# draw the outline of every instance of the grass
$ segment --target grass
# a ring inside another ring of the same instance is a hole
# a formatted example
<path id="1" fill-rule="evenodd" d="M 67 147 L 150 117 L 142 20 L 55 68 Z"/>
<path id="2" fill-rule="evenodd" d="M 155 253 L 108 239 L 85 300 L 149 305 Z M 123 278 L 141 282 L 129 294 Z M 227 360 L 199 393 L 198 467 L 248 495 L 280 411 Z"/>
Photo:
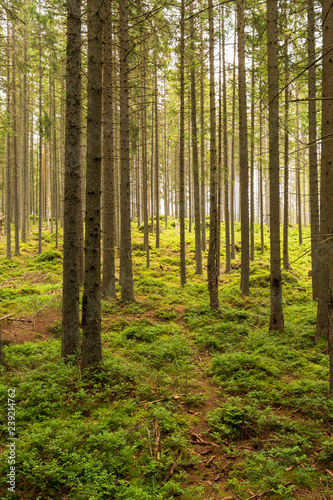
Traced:
<path id="1" fill-rule="evenodd" d="M 316 305 L 311 299 L 310 256 L 297 243 L 297 230 L 290 227 L 290 257 L 293 271 L 282 271 L 285 332 L 269 332 L 269 243 L 266 231 L 265 254 L 260 254 L 260 227 L 255 227 L 255 259 L 250 268 L 251 295 L 244 299 L 239 291 L 240 273 L 238 264 L 228 275 L 220 275 L 220 310 L 210 311 L 206 275 L 195 275 L 194 234 L 186 233 L 187 284 L 180 288 L 179 267 L 179 236 L 172 217 L 166 230 L 162 217 L 161 249 L 154 249 L 154 235 L 150 235 L 151 268 L 146 269 L 142 229 L 133 224 L 133 265 L 136 303 L 102 300 L 103 368 L 88 377 L 80 371 L 76 361 L 66 364 L 60 359 L 62 250 L 55 250 L 55 237 L 44 231 L 43 253 L 38 257 L 36 231 L 32 232 L 19 257 L 0 259 L 0 317 L 10 314 L 15 318 L 34 318 L 33 326 L 24 329 L 24 323 L 3 323 L 4 351 L 8 367 L 2 371 L 0 383 L 1 417 L 1 499 L 22 499 L 156 500 L 169 499 L 221 499 L 225 497 L 244 500 L 257 495 L 273 499 L 333 499 L 333 402 L 328 399 L 328 358 L 325 339 L 314 345 Z M 16 390 L 17 455 L 16 460 L 16 493 L 7 492 L 7 409 L 8 387 Z M 236 241 L 240 241 L 240 226 L 236 224 Z M 34 328 L 39 330 L 41 338 L 33 334 Z M 241 259 L 237 251 L 235 265 Z M 222 265 L 225 256 L 222 244 Z M 5 252 L 3 239 L 0 248 Z"/>

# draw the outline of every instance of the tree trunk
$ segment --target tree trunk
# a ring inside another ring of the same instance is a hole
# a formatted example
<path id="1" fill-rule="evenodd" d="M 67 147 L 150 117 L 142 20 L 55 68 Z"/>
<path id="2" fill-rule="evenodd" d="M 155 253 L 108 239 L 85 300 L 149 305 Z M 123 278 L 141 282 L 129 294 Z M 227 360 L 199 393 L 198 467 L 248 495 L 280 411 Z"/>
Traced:
<path id="1" fill-rule="evenodd" d="M 231 149 L 231 179 L 230 202 L 230 208 L 231 230 L 231 259 L 235 260 L 235 239 L 234 232 L 235 212 L 234 214 L 235 204 L 234 196 L 235 190 L 235 116 L 236 94 L 236 57 L 237 35 L 235 31 L 234 44 L 233 64 L 232 89 L 232 118 Z"/>
<path id="2" fill-rule="evenodd" d="M 194 205 L 195 227 L 195 252 L 196 274 L 202 274 L 202 261 L 200 219 L 200 196 L 199 173 L 198 143 L 197 130 L 197 120 L 196 111 L 197 107 L 196 100 L 196 87 L 195 62 L 194 28 L 194 20 L 192 15 L 190 20 L 191 42 L 191 116 L 192 132 L 191 136 L 192 140 L 192 165 L 193 173 L 194 195 Z M 193 13 L 192 3 L 190 13 Z"/>
<path id="3" fill-rule="evenodd" d="M 102 361 L 101 326 L 101 292 L 100 288 L 101 260 L 101 230 L 100 226 L 101 210 L 101 129 L 102 107 L 102 21 L 101 16 L 102 0 L 88 0 L 87 8 L 88 16 L 88 97 L 87 120 L 87 150 L 86 173 L 86 198 L 85 265 L 84 288 L 82 307 L 82 322 L 83 332 L 82 355 L 82 368 L 96 368 Z"/>
<path id="4" fill-rule="evenodd" d="M 6 258 L 10 260 L 11 258 L 11 232 L 12 210 L 12 183 L 11 172 L 12 174 L 11 165 L 11 140 L 10 133 L 6 133 L 6 138 L 6 205 Z M 7 72 L 6 95 L 6 111 L 8 118 L 10 115 L 11 96 L 10 73 L 11 52 L 10 41 L 10 25 L 7 19 Z"/>
<path id="5" fill-rule="evenodd" d="M 217 228 L 218 220 L 217 207 L 218 188 L 216 158 L 216 116 L 214 60 L 214 29 L 213 6 L 212 0 L 208 0 L 209 30 L 209 51 L 210 73 L 210 229 L 209 246 L 207 267 L 208 281 L 208 288 L 209 292 L 211 309 L 217 310 L 219 306 L 218 289 L 217 249 L 218 250 L 217 238 L 218 234 Z"/>
<path id="6" fill-rule="evenodd" d="M 310 181 L 309 185 L 310 203 L 311 244 L 313 298 L 314 299 L 319 298 L 319 244 L 320 240 L 319 235 L 319 213 L 318 190 L 318 169 L 317 158 L 316 107 L 316 68 L 314 63 L 315 59 L 315 23 L 314 0 L 308 0 L 308 93 L 309 100 L 308 107 L 309 133 L 309 173 Z"/>
<path id="7" fill-rule="evenodd" d="M 299 245 L 303 244 L 302 229 L 302 213 L 301 192 L 301 187 L 300 164 L 300 149 L 301 145 L 300 138 L 300 131 L 299 108 L 299 104 L 298 99 L 299 97 L 298 86 L 296 83 L 296 163 L 295 168 L 296 166 L 296 206 L 297 218 L 299 233 Z"/>
<path id="8" fill-rule="evenodd" d="M 16 57 L 15 52 L 16 38 L 16 34 L 15 23 L 12 29 L 12 49 L 13 53 L 12 64 L 12 97 L 13 95 L 12 104 L 12 120 L 13 138 L 12 142 L 13 150 L 13 175 L 14 215 L 15 245 L 15 256 L 20 256 L 19 231 L 19 183 L 18 160 L 18 156 L 17 137 L 18 133 L 17 126 L 17 117 L 16 94 Z"/>
<path id="9" fill-rule="evenodd" d="M 223 164 L 224 186 L 224 203 L 225 225 L 225 234 L 226 256 L 225 272 L 228 273 L 231 269 L 230 242 L 230 232 L 229 209 L 229 187 L 228 164 L 228 142 L 227 119 L 227 102 L 226 97 L 227 93 L 226 84 L 226 73 L 225 50 L 224 12 L 223 6 L 222 9 L 222 54 L 223 76 Z"/>
<path id="10" fill-rule="evenodd" d="M 160 248 L 160 230 L 159 211 L 160 213 L 159 206 L 160 202 L 159 189 L 159 146 L 158 123 L 158 96 L 157 73 L 157 57 L 155 53 L 155 64 L 154 62 L 155 68 L 155 175 L 154 179 L 155 183 L 154 189 L 155 193 L 155 202 L 156 224 L 156 248 Z"/>
<path id="11" fill-rule="evenodd" d="M 146 95 L 146 66 L 144 54 L 144 45 L 142 45 L 142 114 L 142 184 L 142 189 L 143 211 L 144 233 L 144 247 L 146 254 L 146 266 L 148 269 L 150 265 L 149 256 L 149 234 L 148 211 L 148 183 L 147 160 L 147 126 L 146 128 L 147 121 L 146 112 L 147 108 Z"/>
<path id="12" fill-rule="evenodd" d="M 206 219 L 205 196 L 205 131 L 204 108 L 205 104 L 204 95 L 204 77 L 205 73 L 204 69 L 204 48 L 203 35 L 202 20 L 201 23 L 201 36 L 200 59 L 200 126 L 200 170 L 201 182 L 200 186 L 201 190 L 201 233 L 202 231 L 201 242 L 202 250 L 206 252 Z"/>
<path id="13" fill-rule="evenodd" d="M 284 327 L 284 322 L 282 308 L 282 289 L 280 259 L 280 236 L 279 195 L 279 107 L 278 92 L 279 88 L 278 81 L 278 46 L 277 25 L 278 19 L 277 4 L 277 0 L 267 0 L 267 29 L 268 51 L 268 91 L 269 113 L 269 165 L 270 187 L 270 230 L 271 238 L 270 261 L 271 266 L 270 271 L 270 322 L 269 326 L 270 330 L 277 330 L 282 331 Z"/>
<path id="14" fill-rule="evenodd" d="M 81 103 L 81 0 L 69 0 L 67 10 L 67 47 L 66 70 L 66 125 L 65 148 L 65 178 L 64 201 L 64 238 L 63 261 L 63 290 L 62 313 L 62 339 L 61 356 L 66 358 L 78 352 L 80 345 L 79 288 L 78 266 L 79 262 L 79 229 L 80 207 L 80 167 Z"/>
<path id="15" fill-rule="evenodd" d="M 115 284 L 115 208 L 114 195 L 115 191 L 114 180 L 114 167 L 113 118 L 112 57 L 112 39 L 111 2 L 104 2 L 103 7 L 103 45 L 102 94 L 102 181 L 102 191 L 103 195 L 102 202 L 103 209 L 102 214 L 102 236 L 103 258 L 103 268 L 102 293 L 108 297 L 116 297 Z"/>
<path id="16" fill-rule="evenodd" d="M 120 0 L 119 5 L 120 52 L 120 124 L 121 156 L 120 160 L 121 180 L 120 200 L 121 214 L 121 251 L 120 255 L 121 277 L 121 301 L 128 302 L 134 300 L 134 292 L 132 266 L 131 233 L 130 206 L 130 161 L 129 138 L 129 88 L 128 75 L 129 71 L 128 56 L 129 45 L 128 38 L 128 0 Z"/>
<path id="17" fill-rule="evenodd" d="M 241 290 L 243 295 L 249 295 L 249 206 L 248 183 L 248 148 L 247 125 L 246 83 L 245 66 L 245 47 L 244 24 L 244 7 L 243 0 L 237 0 L 237 13 L 238 51 L 239 107 L 239 154 L 241 210 Z"/>
<path id="18" fill-rule="evenodd" d="M 42 132 L 42 122 L 43 118 L 42 113 L 42 55 L 41 28 L 41 20 L 39 20 L 39 165 L 38 172 L 39 176 L 38 183 L 39 188 L 38 199 L 38 254 L 42 254 L 42 238 L 43 216 L 43 176 L 42 169 L 43 171 L 42 150 L 43 143 Z M 40 0 L 39 1 L 39 14 L 40 12 Z"/>
<path id="19" fill-rule="evenodd" d="M 283 267 L 286 269 L 290 269 L 289 256 L 289 244 L 288 240 L 289 234 L 289 166 L 289 65 L 288 42 L 287 35 L 284 41 L 284 62 L 285 84 L 284 120 L 284 201 L 283 224 Z M 284 18 L 287 19 L 287 14 Z"/>
<path id="20" fill-rule="evenodd" d="M 333 184 L 333 170 L 332 166 L 333 150 L 333 144 L 332 140 L 324 139 L 333 135 L 333 61 L 332 57 L 333 35 L 333 15 L 332 4 L 330 0 L 323 0 L 322 5 L 323 49 L 322 98 L 322 137 L 324 138 L 322 142 L 322 188 L 325 182 L 326 188 L 321 194 L 326 197 L 324 207 L 327 211 L 326 221 L 321 219 L 321 230 L 322 238 L 328 240 L 325 246 L 328 251 L 325 255 L 328 255 L 328 293 L 323 294 L 320 300 L 327 300 L 328 306 L 328 343 L 330 367 L 329 374 L 329 397 L 333 399 L 333 237 L 328 238 L 333 232 L 333 200 L 332 196 Z M 321 284 L 327 284 L 322 281 Z"/>
<path id="21" fill-rule="evenodd" d="M 185 0 L 181 0 L 181 19 L 180 26 L 181 30 L 180 49 L 180 123 L 179 146 L 179 213 L 180 235 L 180 272 L 181 286 L 186 285 L 185 240 L 185 150 L 185 128 L 184 124 L 185 104 L 185 88 L 184 77 L 185 55 Z"/>

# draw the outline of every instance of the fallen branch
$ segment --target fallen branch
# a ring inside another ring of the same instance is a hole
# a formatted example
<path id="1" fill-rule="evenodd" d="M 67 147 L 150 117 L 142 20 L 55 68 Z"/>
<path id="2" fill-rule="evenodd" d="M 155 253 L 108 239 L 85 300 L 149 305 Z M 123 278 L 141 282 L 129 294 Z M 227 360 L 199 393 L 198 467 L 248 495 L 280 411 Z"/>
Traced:
<path id="1" fill-rule="evenodd" d="M 162 484 L 164 484 L 169 481 L 169 480 L 173 475 L 175 470 L 178 465 L 178 463 L 176 462 L 174 462 L 169 472 L 167 477 L 162 481 Z"/>
<path id="2" fill-rule="evenodd" d="M 50 302 L 46 304 L 37 311 L 30 317 L 33 318 L 38 315 L 39 311 L 40 312 L 46 307 L 51 304 L 54 300 L 54 297 Z"/>
<path id="3" fill-rule="evenodd" d="M 16 322 L 14 321 L 21 322 L 33 323 L 33 319 L 29 318 L 14 318 L 8 317 L 7 319 L 6 317 L 7 321 L 11 321 Z M 9 316 L 11 316 L 10 314 Z"/>
<path id="4" fill-rule="evenodd" d="M 4 316 L 1 318 L 0 317 L 0 321 L 7 319 L 8 319 L 13 315 L 11 314 Z"/>
<path id="5" fill-rule="evenodd" d="M 268 493 L 270 493 L 274 490 L 269 489 L 259 494 L 255 494 L 248 498 L 247 500 L 253 500 L 257 498 L 261 498 Z M 281 486 L 286 486 L 292 484 L 292 481 L 290 481 L 286 483 Z"/>
<path id="6" fill-rule="evenodd" d="M 186 394 L 179 394 L 181 395 L 177 395 L 169 396 L 152 401 L 143 400 L 138 403 L 141 404 L 145 405 L 149 403 L 152 404 L 159 402 L 165 401 L 171 399 L 178 399 L 181 397 L 186 396 Z"/>

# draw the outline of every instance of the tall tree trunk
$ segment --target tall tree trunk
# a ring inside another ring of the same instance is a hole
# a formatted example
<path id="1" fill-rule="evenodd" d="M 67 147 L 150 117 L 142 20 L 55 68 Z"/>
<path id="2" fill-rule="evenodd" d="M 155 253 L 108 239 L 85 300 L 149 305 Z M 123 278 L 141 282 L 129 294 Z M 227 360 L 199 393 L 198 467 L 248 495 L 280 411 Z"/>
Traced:
<path id="1" fill-rule="evenodd" d="M 260 90 L 260 105 L 259 128 L 259 193 L 260 215 L 260 222 L 261 244 L 261 253 L 264 254 L 264 210 L 263 197 L 264 199 L 263 190 L 263 183 L 262 158 L 263 150 L 262 152 L 263 133 L 262 98 L 262 79 L 260 74 L 260 82 L 259 86 Z"/>
<path id="2" fill-rule="evenodd" d="M 244 7 L 243 0 L 237 0 L 237 21 L 238 43 L 238 52 L 239 106 L 239 161 L 240 169 L 241 223 L 241 290 L 243 295 L 249 295 L 249 206 L 248 183 L 248 147 L 247 124 L 246 84 L 245 65 L 245 46 L 244 23 Z"/>
<path id="3" fill-rule="evenodd" d="M 155 177 L 154 175 L 155 184 L 154 188 L 155 194 L 155 202 L 156 224 L 156 248 L 160 248 L 160 229 L 159 212 L 160 214 L 159 206 L 160 202 L 159 189 L 159 145 L 158 122 L 158 96 L 157 73 L 157 57 L 155 53 L 155 115 Z"/>
<path id="4" fill-rule="evenodd" d="M 102 190 L 103 194 L 102 203 L 103 208 L 102 215 L 102 236 L 103 258 L 103 268 L 102 293 L 109 297 L 115 297 L 116 293 L 115 288 L 115 243 L 114 238 L 115 232 L 114 173 L 113 115 L 112 60 L 112 15 L 110 2 L 104 2 L 103 7 L 103 45 L 102 94 L 102 121 L 103 125 L 102 132 Z"/>
<path id="5" fill-rule="evenodd" d="M 148 269 L 150 265 L 149 256 L 149 234 L 148 211 L 148 183 L 147 160 L 147 134 L 146 136 L 147 128 L 147 120 L 146 113 L 147 109 L 146 92 L 146 67 L 144 53 L 144 44 L 142 44 L 142 113 L 142 170 L 143 168 L 142 177 L 142 189 L 143 211 L 144 233 L 144 247 L 146 254 L 146 266 Z"/>
<path id="6" fill-rule="evenodd" d="M 43 160 L 42 156 L 43 148 L 42 125 L 43 118 L 42 113 L 42 52 L 41 29 L 41 20 L 39 20 L 39 162 L 38 175 L 39 173 L 38 185 L 39 189 L 38 190 L 38 254 L 42 254 L 42 238 L 43 216 Z M 39 0 L 39 14 L 41 9 Z"/>
<path id="7" fill-rule="evenodd" d="M 299 106 L 299 101 L 298 103 L 299 96 L 298 85 L 296 85 L 296 206 L 297 218 L 299 233 L 299 245 L 303 244 L 302 229 L 302 214 L 301 191 L 301 185 L 300 164 L 300 148 L 301 144 L 300 139 L 300 129 Z"/>
<path id="8" fill-rule="evenodd" d="M 6 135 L 6 258 L 10 260 L 11 258 L 11 233 L 12 211 L 12 181 L 11 172 L 12 174 L 11 165 L 11 138 L 9 132 Z M 7 43 L 6 47 L 7 57 L 7 71 L 6 94 L 6 112 L 8 117 L 10 116 L 11 96 L 10 73 L 11 52 L 10 35 L 10 25 L 7 19 Z"/>
<path id="9" fill-rule="evenodd" d="M 202 250 L 206 252 L 206 223 L 205 192 L 205 119 L 204 115 L 205 111 L 204 86 L 204 77 L 205 73 L 204 69 L 204 47 L 203 34 L 202 19 L 201 21 L 201 35 L 200 58 L 200 171 L 201 181 L 200 185 L 201 193 L 201 233 L 202 231 L 201 242 Z"/>
<path id="10" fill-rule="evenodd" d="M 235 122 L 236 88 L 236 54 L 237 38 L 237 34 L 235 31 L 234 44 L 233 64 L 232 89 L 232 118 L 231 149 L 231 180 L 230 203 L 231 232 L 231 259 L 235 259 L 235 240 L 234 229 L 235 215 L 234 211 L 235 207 L 235 201 L 234 197 L 235 189 Z"/>
<path id="11" fill-rule="evenodd" d="M 14 211 L 14 219 L 15 241 L 15 256 L 20 256 L 19 231 L 19 183 L 18 160 L 17 133 L 18 135 L 17 124 L 17 117 L 16 94 L 16 57 L 15 53 L 16 39 L 16 34 L 15 23 L 12 29 L 12 49 L 13 53 L 12 64 L 12 93 L 13 99 L 12 105 L 13 139 L 12 143 L 13 149 L 13 179 Z"/>
<path id="12" fill-rule="evenodd" d="M 283 224 L 283 267 L 286 269 L 290 269 L 289 256 L 289 231 L 288 233 L 289 227 L 289 65 L 288 42 L 287 35 L 284 41 L 284 63 L 285 85 L 284 115 L 284 201 Z M 287 14 L 284 18 L 287 19 Z"/>
<path id="13" fill-rule="evenodd" d="M 67 8 L 67 46 L 66 69 L 66 125 L 65 148 L 65 178 L 64 201 L 64 239 L 63 262 L 63 290 L 62 313 L 62 339 L 61 356 L 66 358 L 78 352 L 80 345 L 79 286 L 78 266 L 79 262 L 79 230 L 80 208 L 80 167 L 81 101 L 81 0 L 69 0 Z"/>
<path id="14" fill-rule="evenodd" d="M 254 48 L 252 48 L 251 75 L 251 126 L 250 149 L 250 260 L 254 262 L 254 142 L 255 138 L 254 129 L 255 125 L 254 120 L 255 115 L 254 111 L 255 99 L 254 91 L 255 83 L 254 53 Z M 254 38 L 254 27 L 252 33 Z"/>
<path id="15" fill-rule="evenodd" d="M 332 4 L 330 0 L 323 0 L 322 5 L 323 37 L 323 63 L 322 86 L 322 135 L 324 139 L 322 144 L 322 176 L 326 182 L 326 189 L 323 194 L 326 198 L 327 220 L 327 227 L 321 226 L 321 232 L 324 238 L 324 229 L 327 229 L 326 235 L 332 235 L 333 231 L 333 201 L 332 197 L 333 183 L 333 171 L 332 167 L 333 147 L 333 141 L 325 139 L 332 136 L 333 132 L 333 61 L 332 57 L 333 35 L 333 15 Z M 329 376 L 329 397 L 333 399 L 333 238 L 329 237 L 327 245 L 328 249 L 329 290 L 328 294 L 328 316 L 329 320 L 328 341 L 330 367 Z"/>
<path id="16" fill-rule="evenodd" d="M 225 272 L 228 273 L 231 269 L 230 242 L 230 232 L 229 209 L 229 186 L 228 163 L 228 142 L 227 119 L 227 104 L 226 97 L 227 93 L 226 84 L 226 73 L 225 50 L 224 12 L 223 6 L 222 9 L 222 54 L 223 76 L 223 155 L 224 195 L 224 203 L 225 225 L 225 234 L 226 256 Z"/>
<path id="17" fill-rule="evenodd" d="M 130 206 L 130 161 L 129 138 L 129 101 L 128 97 L 129 91 L 128 72 L 129 74 L 128 53 L 129 48 L 128 35 L 128 0 L 120 0 L 119 5 L 120 52 L 120 129 L 121 151 L 120 166 L 121 164 L 121 190 L 120 194 L 121 198 L 120 202 L 121 212 L 121 253 L 120 257 L 121 275 L 121 300 L 127 302 L 134 300 L 134 292 L 132 266 L 131 233 Z"/>
<path id="18" fill-rule="evenodd" d="M 278 21 L 277 0 L 267 0 L 267 29 L 268 51 L 268 90 L 269 112 L 269 165 L 270 187 L 270 229 L 271 239 L 270 262 L 270 320 L 269 329 L 282 331 L 284 327 L 284 322 L 282 308 L 282 288 L 280 258 L 280 237 L 279 196 L 279 105 L 278 94 L 279 88 L 278 81 L 278 40 L 277 25 Z"/>
<path id="19" fill-rule="evenodd" d="M 194 27 L 194 20 L 192 15 L 190 22 L 191 48 L 191 116 L 192 132 L 191 136 L 192 140 L 192 163 L 193 173 L 194 195 L 194 205 L 195 227 L 195 252 L 196 274 L 202 274 L 202 255 L 201 248 L 200 213 L 200 196 L 199 173 L 198 143 L 197 130 L 197 120 L 196 111 L 197 107 L 196 98 L 196 85 L 195 62 Z M 192 3 L 190 13 L 193 13 Z"/>
<path id="20" fill-rule="evenodd" d="M 319 235 L 319 213 L 318 190 L 318 175 L 316 131 L 316 68 L 314 63 L 316 58 L 315 53 L 315 23 L 314 0 L 308 0 L 308 93 L 309 100 L 308 107 L 309 133 L 309 171 L 310 181 L 309 185 L 310 203 L 311 244 L 312 272 L 313 298 L 318 298 L 319 294 L 319 244 L 320 240 Z"/>
<path id="21" fill-rule="evenodd" d="M 218 232 L 217 231 L 218 218 L 217 209 L 218 186 L 217 177 L 216 154 L 216 110 L 215 95 L 214 40 L 214 26 L 213 5 L 212 0 L 208 0 L 209 30 L 209 51 L 210 73 L 210 162 L 210 232 L 208 258 L 207 266 L 208 282 L 208 288 L 209 292 L 211 309 L 215 310 L 219 308 L 218 287 L 217 252 L 218 248 L 217 241 Z"/>
<path id="22" fill-rule="evenodd" d="M 185 105 L 185 86 L 184 77 L 185 55 L 185 0 L 181 0 L 181 15 L 180 26 L 181 30 L 180 49 L 180 123 L 179 146 L 179 212 L 180 234 L 180 272 L 181 286 L 183 286 L 186 282 L 185 232 L 185 127 L 184 123 Z"/>
<path id="23" fill-rule="evenodd" d="M 24 47 L 24 55 L 23 94 L 24 98 L 23 111 L 23 156 L 22 160 L 23 166 L 23 194 L 22 217 L 22 232 L 21 234 L 22 242 L 26 242 L 28 226 L 28 220 L 29 212 L 28 208 L 29 198 L 29 188 L 28 161 L 28 117 L 27 119 L 28 111 L 27 81 L 27 31 L 25 27 L 24 34 L 24 41 L 23 39 Z"/>
<path id="24" fill-rule="evenodd" d="M 87 151 L 86 174 L 86 198 L 85 265 L 84 288 L 82 307 L 82 322 L 83 332 L 82 355 L 82 368 L 96 368 L 102 361 L 101 322 L 101 294 L 100 285 L 101 263 L 101 230 L 100 225 L 101 213 L 101 131 L 102 105 L 102 21 L 101 16 L 102 0 L 88 0 L 87 8 L 88 14 L 88 98 L 87 121 Z"/>

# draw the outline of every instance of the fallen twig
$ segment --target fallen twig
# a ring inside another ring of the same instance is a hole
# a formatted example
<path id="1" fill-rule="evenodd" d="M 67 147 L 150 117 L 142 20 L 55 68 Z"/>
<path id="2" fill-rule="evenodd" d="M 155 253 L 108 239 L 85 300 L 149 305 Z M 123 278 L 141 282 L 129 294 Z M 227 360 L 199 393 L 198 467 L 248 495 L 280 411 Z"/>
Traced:
<path id="1" fill-rule="evenodd" d="M 13 315 L 11 314 L 4 316 L 1 318 L 0 317 L 0 321 L 3 320 L 8 319 Z"/>
<path id="2" fill-rule="evenodd" d="M 30 317 L 33 318 L 46 307 L 51 304 L 54 300 L 54 297 L 50 302 L 46 304 L 37 311 Z"/>
<path id="3" fill-rule="evenodd" d="M 248 500 L 252 500 L 258 498 L 260 499 L 261 498 L 268 493 L 270 493 L 274 490 L 269 489 L 261 493 L 252 495 L 252 496 L 247 499 Z M 288 482 L 283 484 L 282 486 L 286 486 L 292 484 L 292 481 L 290 481 Z"/>
<path id="4" fill-rule="evenodd" d="M 155 450 L 154 448 L 155 455 L 158 461 L 160 458 L 160 429 L 157 420 L 155 420 L 154 423 L 155 441 Z"/>

